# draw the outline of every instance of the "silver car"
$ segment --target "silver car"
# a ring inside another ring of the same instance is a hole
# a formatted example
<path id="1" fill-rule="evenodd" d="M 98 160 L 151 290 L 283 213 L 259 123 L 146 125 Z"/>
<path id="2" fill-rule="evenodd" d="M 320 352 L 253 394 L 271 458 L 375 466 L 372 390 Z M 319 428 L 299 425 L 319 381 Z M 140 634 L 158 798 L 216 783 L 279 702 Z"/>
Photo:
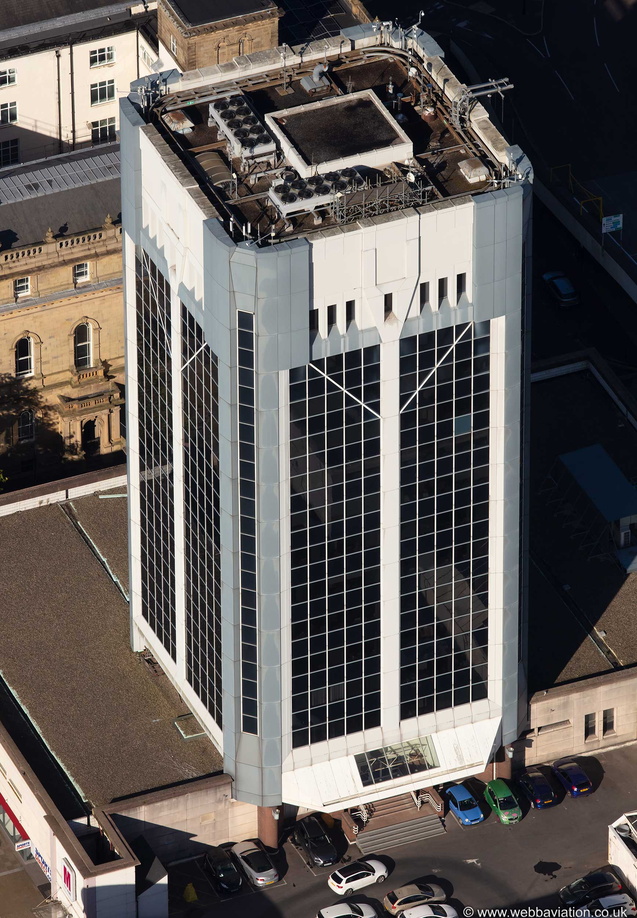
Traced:
<path id="1" fill-rule="evenodd" d="M 258 841 L 243 841 L 236 844 L 230 849 L 232 854 L 237 860 L 251 883 L 258 888 L 262 888 L 278 883 L 279 875 L 270 858 Z"/>

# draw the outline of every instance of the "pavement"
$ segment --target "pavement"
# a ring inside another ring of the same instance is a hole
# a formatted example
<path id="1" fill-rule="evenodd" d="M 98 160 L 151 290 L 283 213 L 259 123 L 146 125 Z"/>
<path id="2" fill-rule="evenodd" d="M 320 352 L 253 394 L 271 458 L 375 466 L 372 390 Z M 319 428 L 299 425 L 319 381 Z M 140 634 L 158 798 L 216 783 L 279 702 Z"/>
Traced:
<path id="1" fill-rule="evenodd" d="M 607 863 L 608 824 L 624 812 L 637 809 L 637 786 L 633 780 L 637 763 L 637 744 L 591 757 L 582 757 L 597 788 L 591 797 L 580 799 L 565 798 L 558 806 L 547 810 L 528 810 L 519 825 L 502 826 L 491 813 L 481 825 L 462 829 L 450 814 L 446 818 L 447 834 L 376 853 L 391 866 L 389 879 L 381 885 L 365 888 L 346 901 L 374 903 L 380 916 L 383 897 L 394 888 L 416 880 L 435 881 L 446 889 L 449 901 L 456 909 L 519 906 L 557 907 L 557 889 L 584 873 Z M 266 891 L 246 891 L 221 901 L 209 883 L 199 861 L 184 862 L 169 870 L 170 918 L 312 918 L 320 909 L 340 901 L 325 885 L 331 868 L 309 870 L 298 852 L 287 842 L 279 855 L 284 880 Z M 187 883 L 192 883 L 198 900 L 187 904 L 183 897 Z M 547 876 L 542 865 L 553 864 L 554 876 Z M 355 860 L 358 856 L 358 848 L 350 846 L 349 853 Z"/>

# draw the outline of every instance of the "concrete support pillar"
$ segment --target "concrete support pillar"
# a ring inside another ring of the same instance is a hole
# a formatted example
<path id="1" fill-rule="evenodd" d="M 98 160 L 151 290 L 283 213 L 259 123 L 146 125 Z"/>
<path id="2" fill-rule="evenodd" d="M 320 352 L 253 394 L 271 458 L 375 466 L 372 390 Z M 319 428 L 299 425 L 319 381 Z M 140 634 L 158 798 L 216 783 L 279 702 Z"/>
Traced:
<path id="1" fill-rule="evenodd" d="M 282 807 L 258 807 L 258 836 L 265 846 L 273 848 L 278 848 L 279 844 L 279 819 L 274 817 L 276 812 L 280 817 Z"/>

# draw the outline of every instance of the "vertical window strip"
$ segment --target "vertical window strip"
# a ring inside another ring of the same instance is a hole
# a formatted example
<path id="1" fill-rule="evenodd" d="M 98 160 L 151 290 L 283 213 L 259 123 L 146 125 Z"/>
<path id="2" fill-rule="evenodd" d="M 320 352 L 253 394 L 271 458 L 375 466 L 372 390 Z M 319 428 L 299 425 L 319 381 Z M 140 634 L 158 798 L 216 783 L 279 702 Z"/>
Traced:
<path id="1" fill-rule="evenodd" d="M 172 659 L 176 660 L 174 510 L 172 435 L 173 424 L 172 405 L 172 363 L 170 343 L 170 285 L 144 250 L 136 261 L 137 281 L 137 341 L 140 490 L 141 568 L 141 593 L 142 613 Z"/>
<path id="2" fill-rule="evenodd" d="M 237 315 L 237 353 L 239 438 L 239 493 L 240 577 L 239 581 L 240 595 L 241 709 L 242 732 L 258 735 L 259 724 L 258 711 L 258 632 L 256 500 L 255 371 L 254 318 L 252 314 L 239 311 Z"/>
<path id="3" fill-rule="evenodd" d="M 218 411 L 218 359 L 205 342 L 202 328 L 182 303 L 181 308 L 182 332 L 182 409 L 184 440 L 184 473 L 186 665 L 187 680 L 221 729 L 222 723 L 221 658 L 221 619 L 220 512 Z"/>

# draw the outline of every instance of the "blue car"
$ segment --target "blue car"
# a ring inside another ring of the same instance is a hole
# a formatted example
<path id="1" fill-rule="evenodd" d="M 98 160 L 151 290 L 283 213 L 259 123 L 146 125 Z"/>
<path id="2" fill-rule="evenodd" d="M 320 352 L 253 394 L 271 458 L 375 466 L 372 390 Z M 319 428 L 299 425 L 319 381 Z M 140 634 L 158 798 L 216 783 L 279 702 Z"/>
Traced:
<path id="1" fill-rule="evenodd" d="M 469 790 L 463 784 L 454 784 L 446 789 L 446 794 L 450 811 L 455 815 L 461 825 L 472 825 L 480 823 L 484 820 L 484 815 L 477 802 Z"/>
<path id="2" fill-rule="evenodd" d="M 536 768 L 529 768 L 517 777 L 517 782 L 533 808 L 541 809 L 550 807 L 555 805 L 558 801 L 554 791 L 545 775 Z"/>
<path id="3" fill-rule="evenodd" d="M 592 782 L 581 767 L 575 761 L 558 761 L 553 764 L 552 769 L 553 773 L 565 790 L 568 795 L 572 797 L 587 796 L 594 792 Z"/>

